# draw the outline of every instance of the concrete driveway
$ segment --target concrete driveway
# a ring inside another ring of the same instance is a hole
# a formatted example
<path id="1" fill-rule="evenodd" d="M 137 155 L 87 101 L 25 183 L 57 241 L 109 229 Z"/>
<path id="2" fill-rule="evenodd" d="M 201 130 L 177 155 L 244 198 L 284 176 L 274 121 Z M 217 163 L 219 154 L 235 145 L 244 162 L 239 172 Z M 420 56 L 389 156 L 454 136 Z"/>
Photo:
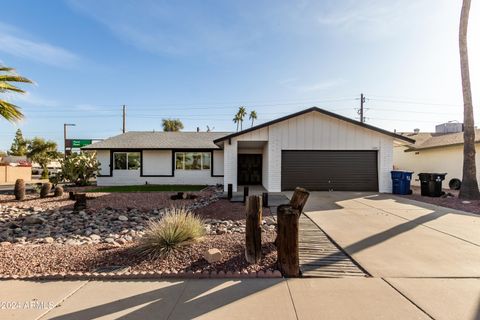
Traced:
<path id="1" fill-rule="evenodd" d="M 450 209 L 422 203 L 390 195 L 381 194 L 344 192 L 312 192 L 305 209 L 306 214 L 351 256 L 373 276 L 382 277 L 480 277 L 480 216 Z"/>

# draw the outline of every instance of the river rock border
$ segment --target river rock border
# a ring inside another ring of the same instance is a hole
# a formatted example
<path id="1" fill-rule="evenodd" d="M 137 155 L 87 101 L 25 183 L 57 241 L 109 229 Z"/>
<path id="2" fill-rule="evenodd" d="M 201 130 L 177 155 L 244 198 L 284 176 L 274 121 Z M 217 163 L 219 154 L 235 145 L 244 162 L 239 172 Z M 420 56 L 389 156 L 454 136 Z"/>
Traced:
<path id="1" fill-rule="evenodd" d="M 116 280 L 139 279 L 213 279 L 264 278 L 282 278 L 282 273 L 278 270 L 252 271 L 226 271 L 199 271 L 195 272 L 191 271 L 185 272 L 172 270 L 174 271 L 159 272 L 153 271 L 113 272 L 77 272 L 55 273 L 50 273 L 26 275 L 0 275 L 0 280 Z"/>

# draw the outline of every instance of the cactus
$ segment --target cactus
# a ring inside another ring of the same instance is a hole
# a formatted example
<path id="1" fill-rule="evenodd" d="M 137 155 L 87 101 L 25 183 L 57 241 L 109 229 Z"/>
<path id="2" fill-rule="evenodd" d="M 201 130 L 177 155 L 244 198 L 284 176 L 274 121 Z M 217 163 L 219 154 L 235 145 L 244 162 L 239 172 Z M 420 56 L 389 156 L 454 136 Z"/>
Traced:
<path id="1" fill-rule="evenodd" d="M 48 196 L 51 190 L 52 186 L 53 185 L 49 182 L 45 182 L 47 183 L 43 183 L 40 192 L 40 198 L 44 198 Z"/>
<path id="2" fill-rule="evenodd" d="M 54 197 L 62 197 L 64 192 L 63 187 L 60 186 L 56 186 L 54 190 Z"/>
<path id="3" fill-rule="evenodd" d="M 15 183 L 14 191 L 15 199 L 19 201 L 24 200 L 25 196 L 26 187 L 25 186 L 25 181 L 22 179 L 17 179 Z"/>

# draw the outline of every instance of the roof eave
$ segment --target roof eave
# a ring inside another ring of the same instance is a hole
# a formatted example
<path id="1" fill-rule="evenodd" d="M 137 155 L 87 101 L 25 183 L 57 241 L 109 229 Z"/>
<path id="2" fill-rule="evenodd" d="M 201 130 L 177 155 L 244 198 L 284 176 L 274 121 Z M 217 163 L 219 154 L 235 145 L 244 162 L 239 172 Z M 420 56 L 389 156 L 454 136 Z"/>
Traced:
<path id="1" fill-rule="evenodd" d="M 233 138 L 240 135 L 260 129 L 295 117 L 311 112 L 315 111 L 350 123 L 356 125 L 378 132 L 392 137 L 396 139 L 405 141 L 411 143 L 415 143 L 415 140 L 398 134 L 360 122 L 337 114 L 317 107 L 312 107 L 271 121 L 269 121 L 264 123 L 247 129 L 239 132 L 233 133 L 217 139 L 213 141 L 216 144 L 222 141 Z"/>

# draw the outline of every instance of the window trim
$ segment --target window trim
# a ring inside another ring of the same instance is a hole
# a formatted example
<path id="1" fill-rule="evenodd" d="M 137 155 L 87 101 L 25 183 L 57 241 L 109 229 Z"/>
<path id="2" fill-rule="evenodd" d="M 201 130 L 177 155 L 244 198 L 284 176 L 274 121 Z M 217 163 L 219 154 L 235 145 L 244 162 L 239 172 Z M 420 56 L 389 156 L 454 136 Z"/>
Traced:
<path id="1" fill-rule="evenodd" d="M 173 155 L 175 166 L 175 170 L 190 171 L 201 171 L 212 170 L 212 152 L 202 151 L 174 151 L 174 157 Z M 192 154 L 192 157 L 199 154 L 200 156 L 200 169 L 187 169 L 185 168 L 185 164 L 186 154 L 189 154 L 188 153 Z M 177 168 L 177 155 L 179 155 L 181 154 L 183 155 L 182 164 L 182 168 Z M 209 166 L 208 168 L 204 168 L 204 154 L 209 154 Z"/>
<path id="2" fill-rule="evenodd" d="M 210 177 L 224 177 L 223 173 L 220 175 L 214 174 L 214 153 L 216 150 L 220 151 L 223 149 L 193 149 L 171 148 L 145 148 L 141 149 L 137 148 L 119 148 L 117 149 L 98 149 L 101 150 L 109 150 L 109 160 L 110 160 L 108 165 L 109 169 L 109 174 L 99 174 L 98 177 L 114 177 L 113 171 L 113 154 L 116 152 L 140 152 L 140 159 L 141 163 L 140 172 L 140 177 L 175 177 L 175 152 L 207 152 L 211 153 L 211 160 Z M 157 175 L 143 174 L 143 150 L 167 150 L 171 151 L 171 174 L 159 174 Z"/>
<path id="3" fill-rule="evenodd" d="M 121 171 L 131 171 L 138 170 L 142 171 L 143 161 L 142 152 L 140 151 L 116 151 L 112 152 L 112 170 Z M 140 161 L 139 166 L 138 168 L 134 169 L 130 169 L 129 166 L 129 154 L 132 153 L 137 153 Z M 126 168 L 119 169 L 115 168 L 115 155 L 117 154 L 125 154 L 126 156 L 125 160 Z"/>

